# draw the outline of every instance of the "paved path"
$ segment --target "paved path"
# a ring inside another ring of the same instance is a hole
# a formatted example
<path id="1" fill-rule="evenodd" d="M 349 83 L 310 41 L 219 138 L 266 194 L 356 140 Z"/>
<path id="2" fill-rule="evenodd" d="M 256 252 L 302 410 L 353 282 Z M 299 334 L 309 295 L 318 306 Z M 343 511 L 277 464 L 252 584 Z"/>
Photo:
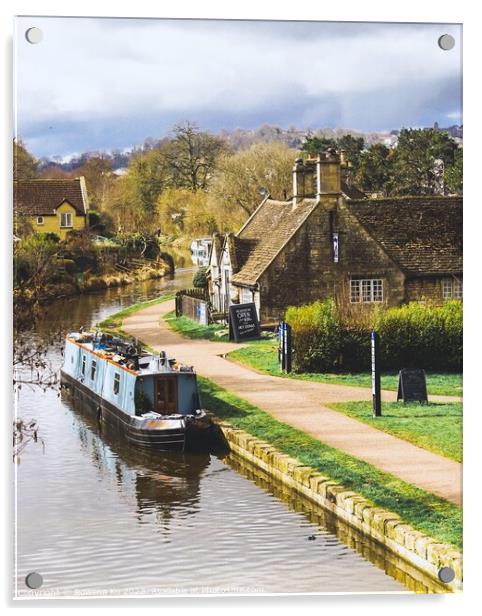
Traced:
<path id="1" fill-rule="evenodd" d="M 366 388 L 317 383 L 271 376 L 257 372 L 221 357 L 238 347 L 239 344 L 188 339 L 170 330 L 161 317 L 174 309 L 174 301 L 169 301 L 146 308 L 126 318 L 122 329 L 158 350 L 164 349 L 168 355 L 176 358 L 180 362 L 195 366 L 197 372 L 242 398 L 259 407 L 278 419 L 315 437 L 324 443 L 348 453 L 425 490 L 457 504 L 461 504 L 462 494 L 462 469 L 461 464 L 425 450 L 328 408 L 323 403 L 365 400 L 371 400 L 371 390 Z M 389 401 L 396 400 L 396 392 L 382 391 L 382 400 Z M 444 396 L 431 396 L 431 400 L 446 401 L 460 398 Z"/>

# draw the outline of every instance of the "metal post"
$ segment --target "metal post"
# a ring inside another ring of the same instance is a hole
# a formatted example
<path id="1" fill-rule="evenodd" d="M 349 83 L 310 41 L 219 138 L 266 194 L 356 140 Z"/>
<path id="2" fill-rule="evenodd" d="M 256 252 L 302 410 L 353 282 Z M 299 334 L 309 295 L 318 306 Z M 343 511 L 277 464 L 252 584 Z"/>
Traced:
<path id="1" fill-rule="evenodd" d="M 292 369 L 292 356 L 291 333 L 291 326 L 287 323 L 285 323 L 286 332 L 285 337 L 286 352 L 285 365 L 286 373 L 290 373 Z"/>
<path id="2" fill-rule="evenodd" d="M 382 415 L 381 404 L 381 392 L 379 350 L 379 336 L 377 332 L 373 331 L 371 333 L 371 365 L 372 387 L 373 415 L 375 417 L 379 417 Z"/>
<path id="3" fill-rule="evenodd" d="M 281 370 L 284 371 L 286 366 L 285 344 L 286 332 L 286 324 L 283 320 L 280 325 L 280 340 L 281 362 Z"/>
<path id="4" fill-rule="evenodd" d="M 285 372 L 290 373 L 292 369 L 292 360 L 291 337 L 291 326 L 283 320 L 279 327 L 279 350 L 280 356 L 281 370 Z"/>

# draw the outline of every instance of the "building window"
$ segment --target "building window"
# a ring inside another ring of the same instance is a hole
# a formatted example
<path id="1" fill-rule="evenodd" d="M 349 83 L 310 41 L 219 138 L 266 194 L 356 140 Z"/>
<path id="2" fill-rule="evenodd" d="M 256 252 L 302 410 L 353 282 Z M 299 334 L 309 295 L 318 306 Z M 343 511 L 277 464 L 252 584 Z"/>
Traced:
<path id="1" fill-rule="evenodd" d="M 73 226 L 72 221 L 72 213 L 70 212 L 63 212 L 62 214 L 61 212 L 60 222 L 60 226 L 63 228 L 70 228 Z"/>
<path id="2" fill-rule="evenodd" d="M 82 363 L 81 372 L 83 376 L 85 376 L 86 368 L 86 357 L 84 354 L 82 358 Z"/>
<path id="3" fill-rule="evenodd" d="M 350 299 L 351 303 L 358 303 L 383 302 L 383 279 L 350 279 Z"/>
<path id="4" fill-rule="evenodd" d="M 461 279 L 455 278 L 448 278 L 442 280 L 442 295 L 443 299 L 463 299 L 463 283 Z"/>
<path id="5" fill-rule="evenodd" d="M 118 395 L 119 394 L 120 388 L 120 373 L 116 373 L 114 374 L 113 391 L 115 395 Z"/>
<path id="6" fill-rule="evenodd" d="M 43 225 L 44 223 L 44 217 L 42 216 L 37 216 L 37 225 Z"/>
<path id="7" fill-rule="evenodd" d="M 95 380 L 96 372 L 96 360 L 92 360 L 91 367 L 91 372 L 90 377 L 93 382 Z"/>

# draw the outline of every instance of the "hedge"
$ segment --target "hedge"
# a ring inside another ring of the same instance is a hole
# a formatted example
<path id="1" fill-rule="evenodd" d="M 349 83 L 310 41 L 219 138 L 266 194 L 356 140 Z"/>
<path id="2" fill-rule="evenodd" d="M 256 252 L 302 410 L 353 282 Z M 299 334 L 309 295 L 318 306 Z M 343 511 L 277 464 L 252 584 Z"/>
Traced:
<path id="1" fill-rule="evenodd" d="M 370 333 L 372 329 L 378 331 L 380 338 L 381 361 L 383 370 L 398 370 L 405 367 L 418 367 L 426 370 L 449 371 L 460 371 L 462 367 L 463 303 L 456 300 L 447 301 L 441 306 L 413 302 L 400 307 L 373 311 L 369 325 L 366 318 L 359 324 L 352 319 L 349 323 L 344 323 L 331 299 L 299 307 L 292 307 L 287 310 L 286 320 L 292 326 L 294 367 L 297 372 L 338 372 L 365 371 L 370 368 Z"/>

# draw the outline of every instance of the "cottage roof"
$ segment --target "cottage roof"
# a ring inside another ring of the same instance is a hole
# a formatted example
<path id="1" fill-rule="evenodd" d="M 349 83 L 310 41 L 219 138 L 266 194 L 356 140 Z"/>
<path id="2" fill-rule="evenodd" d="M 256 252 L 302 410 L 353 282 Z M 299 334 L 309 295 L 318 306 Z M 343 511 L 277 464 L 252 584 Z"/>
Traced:
<path id="1" fill-rule="evenodd" d="M 260 276 L 316 207 L 318 203 L 316 199 L 305 199 L 298 202 L 297 207 L 293 208 L 292 201 L 280 201 L 267 198 L 258 208 L 234 239 L 234 251 L 236 255 L 238 271 L 232 278 L 233 283 L 251 286 L 255 284 Z"/>
<path id="2" fill-rule="evenodd" d="M 462 272 L 462 197 L 428 196 L 426 197 L 405 197 L 386 199 L 347 201 L 347 205 L 352 213 L 366 230 L 381 246 L 388 255 L 407 273 L 413 275 L 424 275 Z"/>
<path id="3" fill-rule="evenodd" d="M 47 179 L 19 180 L 14 182 L 14 206 L 16 211 L 30 216 L 47 215 L 54 215 L 56 210 L 62 203 L 66 201 L 74 207 L 78 215 L 86 215 L 88 209 L 88 205 L 84 177 L 72 179 Z"/>
<path id="4" fill-rule="evenodd" d="M 243 238 L 230 233 L 226 236 L 226 241 L 229 251 L 232 270 L 234 274 L 243 268 L 252 251 L 254 250 L 258 242 L 258 239 Z"/>

